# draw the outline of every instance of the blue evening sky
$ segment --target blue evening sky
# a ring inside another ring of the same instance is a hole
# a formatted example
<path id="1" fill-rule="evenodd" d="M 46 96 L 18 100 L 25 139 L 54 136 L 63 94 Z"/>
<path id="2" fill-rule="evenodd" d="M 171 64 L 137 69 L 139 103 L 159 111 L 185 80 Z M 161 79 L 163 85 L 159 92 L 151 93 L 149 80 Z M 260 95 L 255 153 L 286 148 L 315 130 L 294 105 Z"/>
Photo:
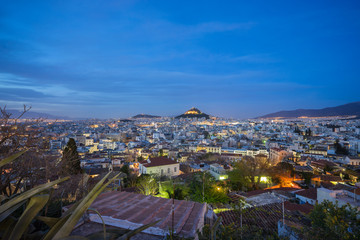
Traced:
<path id="1" fill-rule="evenodd" d="M 288 1 L 267 0 L 259 1 L 161 1 L 97 0 L 79 1 L 75 0 L 13 1 L 1 0 L 0 15 L 0 105 L 19 109 L 24 104 L 32 105 L 33 111 L 75 117 L 128 117 L 138 113 L 154 114 L 163 116 L 179 114 L 194 106 L 209 114 L 217 116 L 240 118 L 254 117 L 275 111 L 302 108 L 320 108 L 339 105 L 360 100 L 360 1 Z"/>

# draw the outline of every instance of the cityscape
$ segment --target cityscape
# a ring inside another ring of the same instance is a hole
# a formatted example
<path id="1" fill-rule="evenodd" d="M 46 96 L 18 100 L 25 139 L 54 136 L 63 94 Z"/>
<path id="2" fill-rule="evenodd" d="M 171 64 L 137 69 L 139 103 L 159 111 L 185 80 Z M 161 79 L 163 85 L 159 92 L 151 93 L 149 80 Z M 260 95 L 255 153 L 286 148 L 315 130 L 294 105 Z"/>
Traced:
<path id="1" fill-rule="evenodd" d="M 357 56 L 360 52 L 360 4 L 355 2 L 322 1 L 311 3 L 281 1 L 252 3 L 239 2 L 225 3 L 216 2 L 120 1 L 85 1 L 18 1 L 3 3 L 0 20 L 0 239 L 125 239 L 146 240 L 287 239 L 291 240 L 334 239 L 360 239 L 360 70 Z"/>

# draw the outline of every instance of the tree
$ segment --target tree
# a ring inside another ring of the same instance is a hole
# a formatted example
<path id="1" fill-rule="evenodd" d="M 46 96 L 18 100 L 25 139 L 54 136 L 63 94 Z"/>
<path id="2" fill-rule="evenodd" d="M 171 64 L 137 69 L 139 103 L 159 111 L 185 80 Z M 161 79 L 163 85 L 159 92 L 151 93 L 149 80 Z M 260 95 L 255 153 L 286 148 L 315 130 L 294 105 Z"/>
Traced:
<path id="1" fill-rule="evenodd" d="M 172 181 L 164 181 L 166 182 L 161 182 L 159 186 L 159 194 L 158 196 L 165 198 L 173 198 L 179 200 L 183 200 L 187 198 L 188 196 L 189 189 L 186 185 L 177 183 Z"/>
<path id="2" fill-rule="evenodd" d="M 195 174 L 190 183 L 190 196 L 191 200 L 198 202 L 215 203 L 226 203 L 229 201 L 229 197 L 227 195 L 227 188 L 223 186 L 218 185 L 215 180 L 215 179 L 211 174 L 207 173 L 199 173 Z"/>
<path id="3" fill-rule="evenodd" d="M 298 126 L 296 126 L 294 132 L 294 133 L 301 134 L 301 132 Z"/>
<path id="4" fill-rule="evenodd" d="M 57 173 L 49 170 L 55 167 L 55 159 L 46 154 L 48 146 L 48 137 L 44 137 L 37 126 L 43 119 L 33 119 L 29 120 L 23 118 L 31 108 L 24 105 L 23 111 L 17 116 L 12 115 L 5 107 L 0 107 L 0 158 L 6 158 L 18 152 L 27 149 L 26 153 L 21 156 L 15 161 L 0 168 L 1 177 L 0 180 L 0 193 L 9 196 L 30 188 L 40 182 L 46 181 L 57 175 Z"/>
<path id="5" fill-rule="evenodd" d="M 336 140 L 334 144 L 336 154 L 348 155 L 348 150 L 339 143 L 339 139 L 336 139 Z"/>
<path id="6" fill-rule="evenodd" d="M 128 176 L 130 173 L 130 169 L 128 165 L 126 164 L 124 164 L 120 169 L 120 171 L 124 173 Z"/>
<path id="7" fill-rule="evenodd" d="M 210 139 L 211 137 L 208 131 L 204 131 L 203 133 L 204 135 L 205 140 L 206 139 Z"/>
<path id="8" fill-rule="evenodd" d="M 163 149 L 160 149 L 159 152 L 159 156 L 164 156 Z"/>
<path id="9" fill-rule="evenodd" d="M 239 191 L 237 190 L 243 191 L 247 190 L 250 184 L 249 184 L 250 182 L 245 173 L 245 170 L 243 169 L 244 165 L 242 164 L 237 164 L 235 168 L 232 171 L 228 172 L 228 177 L 230 181 L 231 187 L 232 190 Z"/>
<path id="10" fill-rule="evenodd" d="M 356 207 L 352 207 L 350 204 L 339 206 L 338 203 L 333 203 L 326 200 L 320 204 L 316 204 L 313 210 L 309 216 L 311 220 L 311 227 L 304 230 L 307 239 L 330 239 L 328 240 L 337 239 L 357 239 L 360 235 L 360 220 L 356 217 L 360 215 L 360 211 Z"/>
<path id="11" fill-rule="evenodd" d="M 271 176 L 273 183 L 279 184 L 282 187 L 288 187 L 292 185 L 293 178 L 294 174 L 294 168 L 292 164 L 285 162 L 281 162 L 277 164 L 278 165 L 272 167 L 269 172 Z"/>
<path id="12" fill-rule="evenodd" d="M 138 178 L 136 186 L 138 191 L 138 193 L 145 195 L 156 195 L 158 192 L 158 184 L 155 179 L 152 176 L 144 174 Z"/>
<path id="13" fill-rule="evenodd" d="M 86 237 L 80 236 L 69 236 L 77 223 L 84 215 L 88 208 L 100 193 L 120 175 L 118 174 L 109 180 L 109 173 L 95 185 L 91 192 L 80 201 L 72 206 L 59 217 L 48 217 L 43 210 L 49 202 L 51 193 L 55 186 L 70 179 L 67 177 L 43 184 L 11 198 L 2 198 L 2 202 L 0 208 L 0 216 L 1 220 L 0 229 L 0 233 L 1 239 L 66 239 L 70 238 L 81 239 L 108 239 L 112 238 L 130 239 L 130 237 L 143 230 L 154 225 L 159 221 L 151 223 L 131 231 L 130 230 L 120 231 L 113 233 L 106 232 L 105 224 L 102 231 L 93 233 Z M 4 166 L 13 163 L 22 154 L 16 154 L 0 161 L 0 166 Z M 25 151 L 19 152 L 23 154 Z"/>
<path id="14" fill-rule="evenodd" d="M 244 188 L 248 189 L 257 190 L 260 186 L 260 182 L 261 176 L 266 175 L 269 167 L 269 163 L 268 158 L 264 155 L 258 155 L 255 157 L 246 156 L 239 162 L 235 163 L 233 171 L 229 173 L 229 177 L 232 184 L 236 189 L 236 185 L 238 185 L 238 189 Z"/>
<path id="15" fill-rule="evenodd" d="M 308 187 L 311 183 L 311 180 L 314 174 L 311 172 L 302 172 L 301 175 L 304 180 L 304 182 Z"/>
<path id="16" fill-rule="evenodd" d="M 72 138 L 70 138 L 63 152 L 62 161 L 61 159 L 62 165 L 62 174 L 67 175 L 75 175 L 83 172 L 82 171 L 80 164 L 80 160 L 75 140 Z"/>

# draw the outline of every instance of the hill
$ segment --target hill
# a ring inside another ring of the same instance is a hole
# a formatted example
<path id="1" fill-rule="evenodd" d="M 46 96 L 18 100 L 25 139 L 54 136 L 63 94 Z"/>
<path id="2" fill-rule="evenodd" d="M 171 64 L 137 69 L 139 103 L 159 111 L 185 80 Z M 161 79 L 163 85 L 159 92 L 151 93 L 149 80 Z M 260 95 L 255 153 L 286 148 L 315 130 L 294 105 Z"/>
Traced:
<path id="1" fill-rule="evenodd" d="M 273 113 L 271 113 L 257 118 L 288 118 L 311 117 L 320 117 L 349 116 L 355 116 L 360 117 L 360 102 L 352 102 L 354 103 L 350 103 L 334 107 L 330 107 L 321 109 L 300 109 L 289 111 L 281 111 Z"/>
<path id="2" fill-rule="evenodd" d="M 199 109 L 195 108 L 191 108 L 191 109 L 185 112 L 185 113 L 178 116 L 175 118 L 204 118 L 208 119 L 211 117 L 208 114 L 202 113 Z"/>

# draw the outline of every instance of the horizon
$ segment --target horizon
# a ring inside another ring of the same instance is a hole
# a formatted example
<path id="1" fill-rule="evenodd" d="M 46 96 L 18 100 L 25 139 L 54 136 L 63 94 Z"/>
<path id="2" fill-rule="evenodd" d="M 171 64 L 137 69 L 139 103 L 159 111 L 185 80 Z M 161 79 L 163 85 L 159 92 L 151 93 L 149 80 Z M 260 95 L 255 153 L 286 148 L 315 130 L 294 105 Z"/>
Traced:
<path id="1" fill-rule="evenodd" d="M 31 111 L 75 118 L 125 118 L 141 113 L 163 116 L 176 116 L 195 106 L 203 112 L 215 116 L 239 119 L 253 118 L 274 112 L 299 109 L 318 109 L 337 106 L 358 101 L 360 69 L 357 57 L 360 53 L 360 4 L 357 0 L 344 3 L 333 1 L 320 1 L 312 3 L 280 1 L 274 2 L 265 1 L 241 3 L 234 1 L 225 5 L 215 1 L 200 2 L 134 1 L 55 2 L 39 1 L 32 2 L 24 1 L 8 2 L 3 5 L 0 16 L 0 103 L 10 109 L 19 109 L 24 104 L 32 106 Z"/>
<path id="2" fill-rule="evenodd" d="M 138 115 L 148 115 L 156 117 L 165 118 L 173 118 L 185 113 L 187 111 L 192 109 L 197 107 L 192 107 L 181 113 L 178 113 L 174 115 L 166 115 L 162 114 L 158 115 L 150 113 L 143 113 L 145 112 L 138 113 L 131 115 L 119 117 L 109 117 L 105 118 L 97 117 L 71 117 L 63 115 L 50 114 L 45 112 L 42 112 L 32 111 L 32 107 L 30 109 L 31 113 L 38 114 L 50 115 L 53 117 L 68 118 L 71 120 L 79 120 L 98 119 L 102 120 L 111 119 L 127 119 L 132 118 Z M 289 110 L 283 110 L 276 112 L 268 113 L 253 117 L 245 118 L 226 117 L 222 116 L 217 116 L 213 115 L 210 113 L 205 112 L 200 109 L 196 108 L 199 110 L 203 113 L 207 114 L 212 117 L 227 119 L 243 120 L 254 119 L 265 116 L 269 114 L 274 114 L 279 112 L 283 112 L 303 110 L 321 110 L 323 109 L 337 107 L 350 104 L 359 103 L 360 103 L 360 101 L 355 101 L 357 102 L 352 102 L 340 105 L 334 106 L 329 106 L 324 108 L 318 109 L 306 109 L 302 108 Z M 20 109 L 6 109 L 8 112 L 13 111 L 17 111 L 20 113 L 24 108 Z"/>

